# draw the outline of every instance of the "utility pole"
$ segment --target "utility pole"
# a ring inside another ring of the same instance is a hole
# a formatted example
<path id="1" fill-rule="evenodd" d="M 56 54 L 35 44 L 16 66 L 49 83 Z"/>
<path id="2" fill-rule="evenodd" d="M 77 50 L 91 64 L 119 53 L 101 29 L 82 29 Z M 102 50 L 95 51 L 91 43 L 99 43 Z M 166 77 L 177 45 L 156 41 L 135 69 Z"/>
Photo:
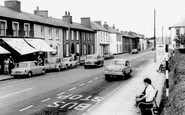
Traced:
<path id="1" fill-rule="evenodd" d="M 163 32 L 163 25 L 162 28 L 162 44 L 164 44 Z"/>
<path id="2" fill-rule="evenodd" d="M 154 8 L 154 44 L 155 56 L 154 61 L 156 64 L 156 10 Z"/>

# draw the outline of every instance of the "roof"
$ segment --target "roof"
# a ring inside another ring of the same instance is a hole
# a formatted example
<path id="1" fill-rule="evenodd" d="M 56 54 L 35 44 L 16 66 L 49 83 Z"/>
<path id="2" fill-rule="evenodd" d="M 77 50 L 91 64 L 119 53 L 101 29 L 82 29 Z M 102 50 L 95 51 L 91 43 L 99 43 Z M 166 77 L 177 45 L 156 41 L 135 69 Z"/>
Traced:
<path id="1" fill-rule="evenodd" d="M 120 33 L 118 30 L 113 28 L 109 26 L 109 29 L 110 33 Z"/>
<path id="2" fill-rule="evenodd" d="M 182 27 L 185 27 L 185 18 L 182 18 L 182 19 L 172 26 L 168 28 Z"/>
<path id="3" fill-rule="evenodd" d="M 0 5 L 0 16 L 5 17 L 16 19 L 28 21 L 35 22 L 42 24 L 46 24 L 58 27 L 66 27 L 67 29 L 68 25 L 68 22 L 64 21 L 65 20 L 50 17 L 46 17 L 40 16 L 33 14 L 25 12 L 21 11 L 23 12 L 18 12 L 6 7 Z M 70 28 L 84 30 L 93 32 L 93 30 L 84 26 L 79 23 L 74 22 L 70 24 Z"/>
<path id="4" fill-rule="evenodd" d="M 99 31 L 100 29 L 100 31 L 111 32 L 107 30 L 102 26 L 93 21 L 91 21 L 91 26 L 93 30 Z"/>
<path id="5" fill-rule="evenodd" d="M 34 21 L 32 19 L 27 16 L 23 14 L 21 13 L 23 12 L 18 12 L 6 7 L 0 5 L 0 16 L 5 17 L 17 19 L 30 21 Z"/>

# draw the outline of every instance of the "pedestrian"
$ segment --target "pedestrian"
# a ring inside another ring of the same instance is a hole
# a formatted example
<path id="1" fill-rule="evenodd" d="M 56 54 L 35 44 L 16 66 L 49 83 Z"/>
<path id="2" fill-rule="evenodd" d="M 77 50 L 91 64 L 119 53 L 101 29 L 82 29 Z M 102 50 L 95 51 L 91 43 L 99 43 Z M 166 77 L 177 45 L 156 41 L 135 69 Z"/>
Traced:
<path id="1" fill-rule="evenodd" d="M 136 95 L 136 107 L 140 102 L 144 102 L 148 103 L 152 102 L 155 96 L 155 91 L 156 93 L 154 86 L 153 88 L 152 83 L 150 79 L 149 78 L 145 78 L 143 81 L 143 82 L 145 86 L 144 90 L 140 95 Z"/>
<path id="2" fill-rule="evenodd" d="M 5 58 L 4 63 L 4 74 L 9 74 L 9 58 Z"/>
<path id="3" fill-rule="evenodd" d="M 11 55 L 9 58 L 9 74 L 11 74 L 11 71 L 14 67 L 14 61 Z"/>

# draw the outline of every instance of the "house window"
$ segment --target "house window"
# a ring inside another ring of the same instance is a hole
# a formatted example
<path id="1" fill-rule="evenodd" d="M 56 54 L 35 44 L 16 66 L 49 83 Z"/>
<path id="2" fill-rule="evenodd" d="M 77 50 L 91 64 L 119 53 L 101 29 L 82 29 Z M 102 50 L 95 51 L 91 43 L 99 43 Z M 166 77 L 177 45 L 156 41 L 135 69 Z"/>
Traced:
<path id="1" fill-rule="evenodd" d="M 71 31 L 71 40 L 74 40 L 74 31 Z"/>
<path id="2" fill-rule="evenodd" d="M 87 49 L 86 51 L 87 47 L 88 46 L 84 45 L 84 54 L 88 53 L 87 52 Z"/>
<path id="3" fill-rule="evenodd" d="M 59 40 L 59 29 L 57 29 L 56 32 L 56 40 Z"/>
<path id="4" fill-rule="evenodd" d="M 176 30 L 176 36 L 179 36 L 180 34 L 180 29 L 178 27 Z"/>
<path id="5" fill-rule="evenodd" d="M 76 35 L 76 40 L 79 40 L 79 32 L 77 30 Z"/>
<path id="6" fill-rule="evenodd" d="M 94 52 L 94 45 L 91 45 L 91 54 L 95 53 Z"/>
<path id="7" fill-rule="evenodd" d="M 66 40 L 69 40 L 69 31 L 67 29 L 66 34 Z"/>
<path id="8" fill-rule="evenodd" d="M 0 36 L 5 36 L 6 34 L 7 22 L 4 20 L 0 20 Z"/>
<path id="9" fill-rule="evenodd" d="M 69 45 L 67 43 L 65 47 L 66 49 L 66 56 L 69 56 Z"/>
<path id="10" fill-rule="evenodd" d="M 52 30 L 53 29 L 49 28 L 49 40 L 52 40 Z"/>
<path id="11" fill-rule="evenodd" d="M 41 38 L 42 38 L 46 37 L 44 35 L 44 27 L 41 27 Z"/>
<path id="12" fill-rule="evenodd" d="M 13 35 L 14 37 L 18 37 L 19 24 L 18 22 L 12 22 Z"/>
<path id="13" fill-rule="evenodd" d="M 30 24 L 26 23 L 24 25 L 25 37 L 29 37 L 30 28 Z"/>
<path id="14" fill-rule="evenodd" d="M 77 43 L 76 45 L 77 53 L 81 53 L 78 51 L 80 51 L 79 44 Z"/>
<path id="15" fill-rule="evenodd" d="M 63 39 L 66 39 L 66 30 L 63 30 Z"/>

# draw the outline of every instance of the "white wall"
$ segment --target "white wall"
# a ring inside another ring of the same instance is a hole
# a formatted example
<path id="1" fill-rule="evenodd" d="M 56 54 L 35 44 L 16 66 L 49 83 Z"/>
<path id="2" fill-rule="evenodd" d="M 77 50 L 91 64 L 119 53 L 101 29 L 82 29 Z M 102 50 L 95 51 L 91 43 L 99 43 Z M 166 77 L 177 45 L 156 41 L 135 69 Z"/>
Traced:
<path id="1" fill-rule="evenodd" d="M 37 37 L 42 38 L 41 31 L 41 27 L 44 27 L 44 38 L 45 38 L 44 40 L 49 46 L 52 45 L 52 48 L 56 49 L 56 46 L 58 46 L 58 55 L 55 56 L 60 57 L 62 58 L 63 56 L 63 40 L 62 36 L 63 38 L 63 33 L 62 29 L 57 28 L 53 28 L 46 26 L 38 25 L 39 24 L 34 24 L 34 37 Z M 49 29 L 51 28 L 52 32 L 50 33 L 52 33 L 51 38 L 53 39 L 49 39 Z M 60 39 L 55 39 L 57 38 L 56 35 L 56 31 L 57 29 L 59 30 L 58 35 L 59 33 L 58 38 Z M 49 54 L 48 52 L 48 57 L 51 57 Z"/>

